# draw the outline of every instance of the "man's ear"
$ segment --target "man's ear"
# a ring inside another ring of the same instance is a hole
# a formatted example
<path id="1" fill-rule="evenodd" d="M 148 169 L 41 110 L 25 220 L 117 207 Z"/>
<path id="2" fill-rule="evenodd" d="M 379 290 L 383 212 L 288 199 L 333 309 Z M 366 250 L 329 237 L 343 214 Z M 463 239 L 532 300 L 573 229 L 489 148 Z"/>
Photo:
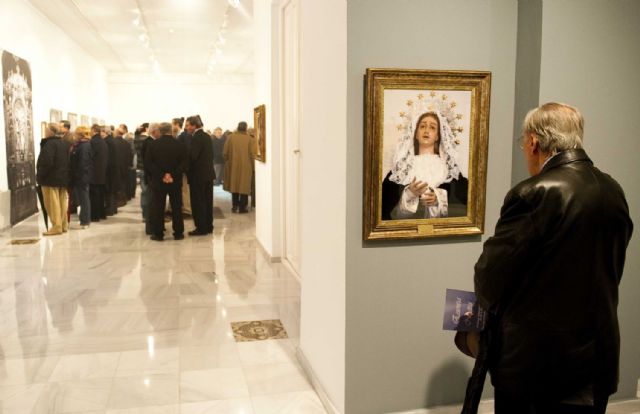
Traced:
<path id="1" fill-rule="evenodd" d="M 535 133 L 531 133 L 531 140 L 532 152 L 535 153 L 539 152 L 539 141 L 537 136 Z"/>

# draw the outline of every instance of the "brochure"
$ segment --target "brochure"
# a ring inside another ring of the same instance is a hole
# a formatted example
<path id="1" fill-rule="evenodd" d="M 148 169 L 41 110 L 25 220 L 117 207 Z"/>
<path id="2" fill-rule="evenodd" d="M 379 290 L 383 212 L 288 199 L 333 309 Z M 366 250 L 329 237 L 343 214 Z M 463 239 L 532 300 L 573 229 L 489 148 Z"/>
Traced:
<path id="1" fill-rule="evenodd" d="M 483 330 L 486 322 L 486 312 L 477 305 L 475 293 L 466 291 L 451 289 L 447 289 L 446 293 L 443 326 L 443 330 L 466 331 L 474 331 L 478 332 Z"/>

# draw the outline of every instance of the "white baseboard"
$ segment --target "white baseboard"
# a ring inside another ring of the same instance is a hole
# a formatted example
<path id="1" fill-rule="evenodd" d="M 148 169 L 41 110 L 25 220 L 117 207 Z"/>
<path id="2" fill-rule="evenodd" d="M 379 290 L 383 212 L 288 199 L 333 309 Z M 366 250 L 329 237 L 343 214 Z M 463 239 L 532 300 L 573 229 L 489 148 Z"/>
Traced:
<path id="1" fill-rule="evenodd" d="M 312 368 L 304 354 L 300 348 L 297 348 L 296 353 L 297 358 L 310 381 L 313 387 L 327 412 L 330 414 L 342 414 L 335 406 L 329 397 L 326 391 L 321 383 L 315 374 Z"/>
<path id="2" fill-rule="evenodd" d="M 256 238 L 257 244 L 259 247 L 263 255 L 267 258 L 270 263 L 281 263 L 282 261 L 281 257 L 277 256 L 271 256 L 267 251 L 262 244 L 259 239 Z"/>

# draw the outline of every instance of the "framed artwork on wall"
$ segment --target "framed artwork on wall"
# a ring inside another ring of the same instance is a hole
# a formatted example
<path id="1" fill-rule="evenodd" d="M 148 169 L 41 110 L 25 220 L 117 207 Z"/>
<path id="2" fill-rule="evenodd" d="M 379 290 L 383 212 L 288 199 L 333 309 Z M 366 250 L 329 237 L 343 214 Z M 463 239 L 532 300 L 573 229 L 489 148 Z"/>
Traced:
<path id="1" fill-rule="evenodd" d="M 50 109 L 50 122 L 53 123 L 59 123 L 62 119 L 62 111 L 60 110 L 54 109 Z"/>
<path id="2" fill-rule="evenodd" d="M 67 115 L 67 119 L 69 122 L 71 131 L 75 131 L 75 130 L 78 125 L 78 115 L 75 113 L 70 113 L 70 111 Z"/>
<path id="3" fill-rule="evenodd" d="M 89 116 L 85 115 L 81 115 L 81 119 L 80 124 L 82 125 L 90 128 L 91 126 L 90 120 Z"/>
<path id="4" fill-rule="evenodd" d="M 266 162 L 266 109 L 265 105 L 261 105 L 254 108 L 254 120 L 255 136 L 257 143 L 256 159 L 262 162 Z"/>
<path id="5" fill-rule="evenodd" d="M 487 163 L 491 72 L 483 71 L 457 71 L 394 69 L 367 69 L 365 77 L 365 112 L 363 240 L 411 239 L 482 234 L 484 226 L 486 173 Z"/>

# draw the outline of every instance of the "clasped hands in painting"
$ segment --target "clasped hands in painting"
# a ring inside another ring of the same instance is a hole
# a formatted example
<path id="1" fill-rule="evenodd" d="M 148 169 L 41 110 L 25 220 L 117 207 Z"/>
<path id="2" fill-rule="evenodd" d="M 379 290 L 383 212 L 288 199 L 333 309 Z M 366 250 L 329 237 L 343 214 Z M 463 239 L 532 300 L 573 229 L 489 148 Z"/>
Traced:
<path id="1" fill-rule="evenodd" d="M 428 183 L 420 181 L 417 181 L 416 177 L 414 177 L 408 187 L 409 190 L 412 194 L 420 199 L 420 203 L 424 206 L 433 206 L 437 205 L 437 197 L 435 194 L 434 189 L 430 187 Z"/>

